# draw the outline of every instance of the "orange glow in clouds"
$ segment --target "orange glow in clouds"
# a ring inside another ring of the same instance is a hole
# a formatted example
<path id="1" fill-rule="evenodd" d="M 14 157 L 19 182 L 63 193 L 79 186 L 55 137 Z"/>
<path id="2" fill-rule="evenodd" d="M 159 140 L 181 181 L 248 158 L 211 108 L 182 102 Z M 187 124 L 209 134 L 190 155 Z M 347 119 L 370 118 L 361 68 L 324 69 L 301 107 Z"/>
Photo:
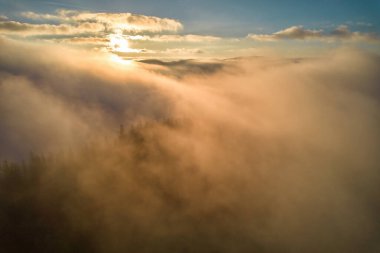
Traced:
<path id="1" fill-rule="evenodd" d="M 114 52 L 129 53 L 137 53 L 141 51 L 139 50 L 130 48 L 129 41 L 122 36 L 124 35 L 118 34 L 112 34 L 110 35 L 109 36 L 109 49 Z"/>

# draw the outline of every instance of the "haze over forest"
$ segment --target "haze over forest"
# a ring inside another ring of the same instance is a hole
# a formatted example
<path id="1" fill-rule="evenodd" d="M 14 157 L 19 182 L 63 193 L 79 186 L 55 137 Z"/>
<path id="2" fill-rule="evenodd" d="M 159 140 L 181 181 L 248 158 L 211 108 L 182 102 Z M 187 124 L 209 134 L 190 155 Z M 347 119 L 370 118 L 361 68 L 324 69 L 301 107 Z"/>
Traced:
<path id="1" fill-rule="evenodd" d="M 101 253 L 138 252 L 159 252 L 342 253 L 375 253 L 380 251 L 380 132 L 380 56 L 379 17 L 372 12 L 380 9 L 380 1 L 369 1 L 360 5 L 353 1 L 343 1 L 340 12 L 323 8 L 339 6 L 338 1 L 316 3 L 314 12 L 304 4 L 284 8 L 271 6 L 260 1 L 237 1 L 235 7 L 225 1 L 209 1 L 218 11 L 218 15 L 196 1 L 161 1 L 161 8 L 157 3 L 111 0 L 107 8 L 102 1 L 31 2 L 19 0 L 12 3 L 0 0 L 0 252 L 97 252 Z"/>

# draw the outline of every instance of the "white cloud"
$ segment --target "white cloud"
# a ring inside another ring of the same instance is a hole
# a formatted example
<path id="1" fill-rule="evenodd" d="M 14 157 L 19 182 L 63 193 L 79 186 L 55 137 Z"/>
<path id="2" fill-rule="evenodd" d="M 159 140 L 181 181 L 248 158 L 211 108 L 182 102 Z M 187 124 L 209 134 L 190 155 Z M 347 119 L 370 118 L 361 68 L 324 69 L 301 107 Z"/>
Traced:
<path id="1" fill-rule="evenodd" d="M 97 23 L 91 23 L 87 22 L 73 25 L 67 24 L 57 24 L 59 25 L 51 24 L 36 24 L 24 23 L 16 21 L 0 21 L 0 33 L 7 34 L 17 34 L 25 36 L 30 35 L 69 35 L 78 34 L 99 33 L 103 32 L 105 29 L 104 25 Z"/>
<path id="2" fill-rule="evenodd" d="M 212 36 L 205 36 L 199 35 L 189 34 L 187 35 L 166 35 L 156 36 L 152 38 L 153 41 L 168 42 L 213 42 L 221 40 L 221 38 L 220 37 Z"/>
<path id="3" fill-rule="evenodd" d="M 181 35 L 176 35 L 170 34 L 172 35 L 156 35 L 152 36 L 146 35 L 131 35 L 127 36 L 129 40 L 143 41 L 164 42 L 187 42 L 196 43 L 209 42 L 213 42 L 220 41 L 222 38 L 214 36 L 200 35 L 191 34 Z"/>
<path id="4" fill-rule="evenodd" d="M 25 12 L 21 15 L 32 20 L 58 21 L 61 23 L 75 24 L 88 23 L 92 23 L 101 24 L 107 27 L 108 30 L 118 30 L 126 32 L 152 32 L 173 31 L 177 31 L 183 28 L 182 24 L 176 20 L 168 18 L 162 18 L 153 16 L 137 15 L 139 14 L 127 13 L 84 12 L 69 10 L 59 10 L 54 14 L 43 14 L 31 12 Z"/>

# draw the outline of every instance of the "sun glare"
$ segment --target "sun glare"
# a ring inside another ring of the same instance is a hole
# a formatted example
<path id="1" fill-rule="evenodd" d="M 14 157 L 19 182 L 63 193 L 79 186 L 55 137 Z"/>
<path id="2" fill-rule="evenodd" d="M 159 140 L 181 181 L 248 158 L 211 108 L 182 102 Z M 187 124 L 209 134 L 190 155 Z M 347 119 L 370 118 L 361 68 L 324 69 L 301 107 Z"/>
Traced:
<path id="1" fill-rule="evenodd" d="M 118 63 L 124 65 L 132 65 L 133 60 L 128 60 L 123 57 L 119 56 L 120 53 L 139 53 L 140 51 L 141 50 L 129 48 L 131 47 L 130 46 L 128 40 L 124 38 L 122 34 L 116 33 L 117 34 L 113 34 L 109 35 L 109 44 L 108 48 L 112 53 L 110 57 L 110 61 Z"/>
<path id="2" fill-rule="evenodd" d="M 132 66 L 133 64 L 133 60 L 127 60 L 120 57 L 116 55 L 112 54 L 109 59 L 113 62 L 126 66 Z"/>
<path id="3" fill-rule="evenodd" d="M 120 52 L 128 52 L 132 51 L 129 46 L 129 43 L 127 39 L 123 38 L 123 36 L 118 34 L 113 34 L 111 35 L 110 36 L 109 46 L 113 51 Z"/>

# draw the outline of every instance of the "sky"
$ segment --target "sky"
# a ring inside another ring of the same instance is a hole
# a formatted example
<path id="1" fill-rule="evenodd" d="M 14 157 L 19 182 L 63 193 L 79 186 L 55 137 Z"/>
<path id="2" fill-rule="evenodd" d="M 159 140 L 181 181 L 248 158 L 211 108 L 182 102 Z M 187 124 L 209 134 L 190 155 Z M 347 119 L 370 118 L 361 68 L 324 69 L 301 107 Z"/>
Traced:
<path id="1" fill-rule="evenodd" d="M 122 1 L 118 0 L 104 1 L 10 1 L 0 0 L 0 7 L 0 34 L 24 39 L 50 41 L 97 49 L 103 49 L 113 43 L 109 49 L 120 57 L 129 59 L 144 58 L 224 58 L 251 55 L 263 55 L 275 52 L 291 55 L 315 55 L 321 51 L 345 45 L 365 48 L 369 50 L 379 52 L 380 19 L 378 13 L 380 9 L 380 0 L 356 1 L 328 0 L 318 1 L 257 1 L 229 1 L 171 0 L 155 1 L 151 0 L 137 1 Z M 115 20 L 108 20 L 108 28 L 93 26 L 103 24 L 105 20 L 95 20 L 96 13 L 139 15 L 140 19 L 138 26 L 142 26 L 142 19 L 146 18 L 145 22 L 151 22 L 148 17 L 170 20 L 178 26 L 164 27 L 162 23 L 149 28 L 130 30 L 124 26 L 121 30 L 119 25 L 126 22 L 125 16 Z M 26 24 L 68 25 L 77 27 L 87 22 L 87 28 L 83 26 L 75 31 L 46 31 L 55 28 L 19 27 Z M 72 13 L 63 14 L 62 10 L 70 10 L 78 13 L 93 13 L 92 20 L 86 19 L 76 20 Z M 56 15 L 49 18 L 45 14 Z M 8 22 L 19 22 L 19 24 L 12 24 Z M 115 36 L 112 43 L 110 37 Z M 109 28 L 111 22 L 114 26 Z M 130 50 L 125 50 L 127 46 Z"/>
<path id="2" fill-rule="evenodd" d="M 193 0 L 166 0 L 156 1 L 152 0 L 132 1 L 111 0 L 107 1 L 90 1 L 86 0 L 76 1 L 9 1 L 1 0 L 0 5 L 3 14 L 29 10 L 43 12 L 51 12 L 58 8 L 78 9 L 92 11 L 125 12 L 129 12 L 177 19 L 184 23 L 188 32 L 201 33 L 211 33 L 215 35 L 234 36 L 243 36 L 261 28 L 268 32 L 273 32 L 294 25 L 302 25 L 313 28 L 325 25 L 339 25 L 349 22 L 357 23 L 359 22 L 371 24 L 376 27 L 372 29 L 379 31 L 380 18 L 378 14 L 380 7 L 380 1 L 374 0 L 357 1 L 353 0 L 330 0 L 312 1 L 308 0 L 302 1 L 293 0 L 287 1 L 240 0 L 234 1 L 219 1 L 213 0 L 209 1 Z"/>

